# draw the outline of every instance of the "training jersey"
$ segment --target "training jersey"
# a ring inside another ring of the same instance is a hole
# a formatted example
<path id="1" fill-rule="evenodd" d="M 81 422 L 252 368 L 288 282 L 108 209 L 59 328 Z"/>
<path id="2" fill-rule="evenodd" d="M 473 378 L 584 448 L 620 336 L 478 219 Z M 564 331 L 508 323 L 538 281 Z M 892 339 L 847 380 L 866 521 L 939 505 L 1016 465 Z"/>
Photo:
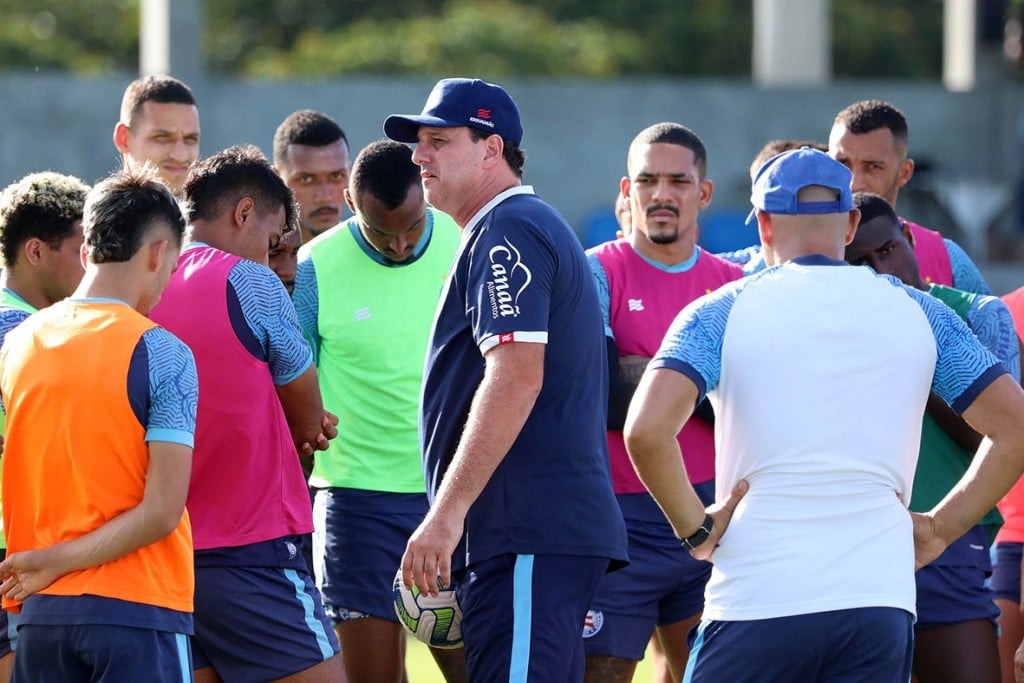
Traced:
<path id="1" fill-rule="evenodd" d="M 7 333 L 38 310 L 10 289 L 5 287 L 0 292 L 0 346 L 5 340 Z M 0 519 L 0 549 L 6 548 L 6 536 Z M 6 414 L 0 410 L 0 434 L 3 433 L 6 418 Z"/>
<path id="2" fill-rule="evenodd" d="M 992 293 L 977 267 L 960 245 L 938 232 L 900 218 L 909 227 L 914 238 L 914 253 L 919 265 L 919 273 L 926 283 L 950 286 L 960 290 L 987 295 Z M 745 249 L 717 254 L 723 258 L 741 265 L 746 275 L 761 271 L 767 267 L 759 244 Z"/>
<path id="3" fill-rule="evenodd" d="M 312 531 L 312 517 L 309 495 L 293 440 L 275 386 L 289 383 L 309 367 L 313 359 L 297 322 L 295 311 L 279 278 L 267 267 L 200 243 L 191 243 L 182 252 L 178 266 L 151 317 L 189 345 L 195 355 L 202 395 L 198 408 L 195 452 L 188 501 L 196 550 L 241 546 Z"/>
<path id="4" fill-rule="evenodd" d="M 606 336 L 614 339 L 620 356 L 635 355 L 650 358 L 656 353 L 670 324 L 685 305 L 727 283 L 741 278 L 743 274 L 739 267 L 713 255 L 696 246 L 692 257 L 677 265 L 668 266 L 643 258 L 628 241 L 620 240 L 602 244 L 586 252 L 597 287 Z M 714 429 L 707 421 L 694 417 L 687 421 L 677 437 L 690 481 L 695 484 L 714 478 Z M 613 485 L 616 494 L 646 493 L 647 489 L 637 475 L 626 450 L 622 430 L 607 431 L 608 446 Z M 661 521 L 665 517 L 658 511 Z"/>
<path id="5" fill-rule="evenodd" d="M 965 449 L 949 436 L 927 410 L 924 417 L 921 447 L 913 484 L 913 491 L 909 508 L 916 512 L 927 512 L 940 502 L 961 478 L 971 463 L 974 453 Z M 1009 310 L 999 298 L 971 293 L 939 285 L 932 285 L 928 293 L 944 302 L 960 316 L 988 350 L 1001 361 L 1009 373 L 1019 381 L 1020 373 L 1020 353 L 1018 340 Z M 999 513 L 994 508 L 977 523 L 988 526 L 997 526 L 1002 522 Z M 943 554 L 935 562 L 939 564 L 956 560 L 952 554 Z"/>
<path id="6" fill-rule="evenodd" d="M 184 344 L 123 302 L 107 299 L 67 299 L 35 314 L 8 334 L 0 355 L 0 392 L 8 414 L 3 469 L 5 474 L 3 514 L 11 553 L 48 546 L 85 535 L 138 505 L 143 498 L 149 461 L 148 442 L 160 441 L 192 447 L 198 389 L 193 356 Z M 66 574 L 23 603 L 21 623 L 64 624 L 99 623 L 190 632 L 194 580 L 190 526 L 186 511 L 168 536 L 104 564 Z M 4 597 L 3 608 L 18 610 L 18 604 Z"/>
<path id="7" fill-rule="evenodd" d="M 543 386 L 519 435 L 466 514 L 464 532 L 452 560 L 456 570 L 504 553 L 594 556 L 626 561 L 625 526 L 611 487 L 606 441 L 607 397 L 607 358 L 597 293 L 580 243 L 564 219 L 527 186 L 516 186 L 495 196 L 465 226 L 463 240 L 443 292 L 430 337 L 423 386 L 420 430 L 428 497 L 432 499 L 448 469 L 465 426 L 471 402 L 484 376 L 484 353 L 506 342 L 545 344 Z"/>
<path id="8" fill-rule="evenodd" d="M 1003 542 L 1024 543 L 1024 478 L 1022 476 L 998 504 L 998 508 L 1003 518 L 1004 522 L 996 537 L 996 542 Z M 1002 299 L 1010 311 L 1018 337 L 1024 340 L 1024 286 L 1003 296 Z"/>
<path id="9" fill-rule="evenodd" d="M 713 571 L 706 592 L 705 618 L 715 620 L 751 620 L 863 607 L 894 607 L 915 613 L 914 548 L 908 505 L 920 441 L 922 417 L 930 389 L 960 413 L 1005 369 L 949 307 L 926 293 L 906 287 L 896 279 L 819 256 L 804 256 L 728 285 L 694 302 L 680 313 L 650 367 L 674 369 L 693 380 L 702 396 L 708 391 L 716 416 L 716 498 L 722 500 L 742 478 L 750 484 L 715 552 Z"/>
<path id="10" fill-rule="evenodd" d="M 303 332 L 313 349 L 325 408 L 339 417 L 338 436 L 315 459 L 309 486 L 317 488 L 337 487 L 399 493 L 424 493 L 425 487 L 418 438 L 418 410 L 427 340 L 440 293 L 460 240 L 459 228 L 449 216 L 432 208 L 427 210 L 425 227 L 412 258 L 399 264 L 387 260 L 364 240 L 356 216 L 316 237 L 301 248 L 293 300 Z"/>

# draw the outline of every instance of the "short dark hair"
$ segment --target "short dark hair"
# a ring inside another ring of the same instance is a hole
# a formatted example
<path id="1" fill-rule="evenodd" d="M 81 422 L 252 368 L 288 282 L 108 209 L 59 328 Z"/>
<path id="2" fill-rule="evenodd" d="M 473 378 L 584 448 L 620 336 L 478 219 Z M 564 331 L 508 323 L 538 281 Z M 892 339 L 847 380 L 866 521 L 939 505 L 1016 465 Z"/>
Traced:
<path id="1" fill-rule="evenodd" d="M 190 170 L 183 188 L 183 195 L 189 207 L 189 221 L 217 219 L 227 207 L 233 206 L 244 197 L 252 198 L 258 215 L 265 216 L 283 207 L 285 211 L 285 232 L 298 228 L 298 209 L 292 190 L 288 188 L 260 150 L 252 144 L 232 146 L 198 162 Z"/>
<path id="2" fill-rule="evenodd" d="M 40 239 L 53 249 L 58 249 L 65 239 L 72 235 L 74 223 L 82 219 L 85 200 L 90 188 L 78 177 L 47 171 L 27 175 L 6 188 L 0 196 L 0 256 L 5 267 L 9 268 L 16 264 L 21 249 L 27 240 L 34 238 Z"/>
<path id="3" fill-rule="evenodd" d="M 161 103 L 173 103 L 189 105 L 197 105 L 191 90 L 184 82 L 167 75 L 152 75 L 142 77 L 131 82 L 127 87 L 123 96 L 120 113 L 120 121 L 130 127 L 136 122 L 136 118 L 145 102 L 150 101 Z"/>
<path id="4" fill-rule="evenodd" d="M 99 182 L 90 192 L 85 201 L 83 220 L 84 243 L 89 261 L 96 264 L 127 262 L 137 253 L 147 232 L 160 225 L 165 225 L 171 230 L 180 247 L 186 224 L 177 200 L 151 166 L 139 167 L 125 167 Z"/>
<path id="5" fill-rule="evenodd" d="M 382 139 L 371 143 L 360 151 L 353 165 L 350 183 L 350 190 L 357 202 L 361 193 L 368 193 L 383 203 L 390 209 L 396 209 L 406 200 L 409 190 L 420 183 L 420 169 L 412 160 L 412 151 L 409 146 L 392 140 Z"/>
<path id="6" fill-rule="evenodd" d="M 756 155 L 750 167 L 750 174 L 752 181 L 766 161 L 783 152 L 807 147 L 828 153 L 828 145 L 811 140 L 787 139 L 775 139 L 766 143 Z"/>
<path id="7" fill-rule="evenodd" d="M 341 140 L 348 146 L 347 138 L 343 130 L 333 118 L 311 109 L 301 109 L 290 114 L 276 129 L 273 141 L 273 160 L 275 165 L 280 166 L 287 155 L 289 145 L 302 145 L 316 147 L 323 147 Z"/>
<path id="8" fill-rule="evenodd" d="M 503 158 L 517 177 L 522 178 L 526 159 L 525 151 L 515 145 L 506 138 L 502 138 L 503 142 Z M 486 139 L 495 134 L 490 132 L 472 127 L 468 127 L 471 139 L 475 143 Z"/>
<path id="9" fill-rule="evenodd" d="M 672 122 L 662 122 L 650 126 L 641 131 L 632 141 L 627 152 L 627 169 L 629 160 L 635 148 L 644 145 L 663 143 L 672 144 L 692 150 L 701 178 L 705 177 L 707 169 L 707 154 L 704 144 L 697 134 L 686 126 Z"/>
<path id="10" fill-rule="evenodd" d="M 887 217 L 894 223 L 899 223 L 899 218 L 891 205 L 881 196 L 870 192 L 860 191 L 853 194 L 853 207 L 861 211 L 860 222 L 865 223 L 879 217 Z"/>
<path id="11" fill-rule="evenodd" d="M 873 99 L 856 102 L 846 107 L 837 114 L 834 120 L 834 124 L 842 124 L 852 133 L 856 135 L 866 134 L 885 127 L 890 130 L 894 138 L 905 144 L 909 142 L 909 134 L 907 120 L 900 110 L 888 102 Z"/>

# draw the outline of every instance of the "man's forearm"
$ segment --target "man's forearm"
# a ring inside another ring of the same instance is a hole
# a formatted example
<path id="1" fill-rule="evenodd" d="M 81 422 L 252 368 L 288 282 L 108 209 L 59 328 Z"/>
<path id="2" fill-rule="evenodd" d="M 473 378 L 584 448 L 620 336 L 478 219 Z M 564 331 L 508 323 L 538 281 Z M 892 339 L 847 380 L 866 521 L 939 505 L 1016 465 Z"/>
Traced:
<path id="1" fill-rule="evenodd" d="M 322 431 L 323 407 L 316 367 L 311 363 L 300 375 L 286 384 L 277 386 L 276 390 L 284 412 L 294 442 L 299 449 L 304 444 L 314 444 Z"/>
<path id="2" fill-rule="evenodd" d="M 662 510 L 679 538 L 684 538 L 695 532 L 704 518 L 704 506 L 690 483 L 675 435 L 666 434 L 659 440 L 627 435 L 627 448 L 635 469 L 640 478 Z"/>
<path id="3" fill-rule="evenodd" d="M 461 518 L 479 495 L 516 440 L 535 404 L 542 382 L 542 374 L 526 372 L 514 362 L 503 362 L 496 365 L 489 364 L 472 402 L 466 425 L 452 461 L 445 474 L 434 504 L 434 514 L 455 514 Z M 541 347 L 521 350 L 540 353 L 539 364 L 543 364 L 543 345 L 520 343 L 525 347 Z M 494 348 L 490 353 L 505 353 L 508 349 Z"/>
<path id="4" fill-rule="evenodd" d="M 191 470 L 192 449 L 185 445 L 160 442 L 150 442 L 150 454 L 142 500 L 134 507 L 114 517 L 99 527 L 75 539 L 55 544 L 43 550 L 48 554 L 47 561 L 61 574 L 104 564 L 157 541 L 171 533 L 180 522 L 184 510 Z"/>
<path id="5" fill-rule="evenodd" d="M 692 414 L 698 397 L 697 387 L 688 379 L 670 370 L 656 370 L 644 376 L 630 409 L 626 422 L 624 435 L 628 453 L 640 478 L 663 511 L 679 537 L 684 538 L 695 532 L 705 517 L 704 507 L 689 481 L 676 436 L 679 431 Z"/>
<path id="6" fill-rule="evenodd" d="M 947 543 L 952 542 L 978 521 L 1010 488 L 1019 479 L 1024 468 L 1024 393 L 1017 382 L 1007 374 L 999 377 L 983 390 L 963 414 L 964 418 L 974 429 L 989 436 L 982 444 L 964 477 L 931 512 L 939 534 Z"/>
<path id="7" fill-rule="evenodd" d="M 165 518 L 152 512 L 145 500 L 137 506 L 121 514 L 94 530 L 78 538 L 56 544 L 45 549 L 54 568 L 62 575 L 75 571 L 105 564 L 153 543 L 167 536 L 176 527 L 168 525 Z"/>

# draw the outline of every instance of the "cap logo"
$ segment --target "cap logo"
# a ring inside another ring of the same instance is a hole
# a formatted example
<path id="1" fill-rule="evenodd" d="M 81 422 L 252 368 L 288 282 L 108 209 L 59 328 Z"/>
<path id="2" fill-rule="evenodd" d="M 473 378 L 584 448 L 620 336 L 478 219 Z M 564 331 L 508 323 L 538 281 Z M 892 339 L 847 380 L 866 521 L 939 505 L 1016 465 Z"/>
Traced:
<path id="1" fill-rule="evenodd" d="M 477 111 L 476 116 L 483 119 L 491 119 L 491 110 L 484 108 L 478 108 Z"/>

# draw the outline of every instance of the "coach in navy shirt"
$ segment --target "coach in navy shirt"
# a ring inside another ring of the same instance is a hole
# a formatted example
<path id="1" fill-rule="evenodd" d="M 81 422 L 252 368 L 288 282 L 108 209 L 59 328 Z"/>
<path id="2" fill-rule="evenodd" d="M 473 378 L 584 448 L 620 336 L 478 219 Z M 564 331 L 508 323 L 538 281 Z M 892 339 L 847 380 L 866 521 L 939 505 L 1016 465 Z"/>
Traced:
<path id="1" fill-rule="evenodd" d="M 421 436 L 431 510 L 408 543 L 402 566 L 406 585 L 415 582 L 421 591 L 436 591 L 438 575 L 446 585 L 453 571 L 461 578 L 457 594 L 464 613 L 462 628 L 471 680 L 582 681 L 584 661 L 581 634 L 586 611 L 601 575 L 627 560 L 625 528 L 611 489 L 605 436 L 606 362 L 603 329 L 596 292 L 581 246 L 564 218 L 521 183 L 524 155 L 520 148 L 522 127 L 516 105 L 501 87 L 478 80 L 445 78 L 434 87 L 421 114 L 388 116 L 383 129 L 391 139 L 416 144 L 413 159 L 420 166 L 427 202 L 451 215 L 464 230 L 463 243 L 447 279 L 429 344 L 423 388 Z"/>

